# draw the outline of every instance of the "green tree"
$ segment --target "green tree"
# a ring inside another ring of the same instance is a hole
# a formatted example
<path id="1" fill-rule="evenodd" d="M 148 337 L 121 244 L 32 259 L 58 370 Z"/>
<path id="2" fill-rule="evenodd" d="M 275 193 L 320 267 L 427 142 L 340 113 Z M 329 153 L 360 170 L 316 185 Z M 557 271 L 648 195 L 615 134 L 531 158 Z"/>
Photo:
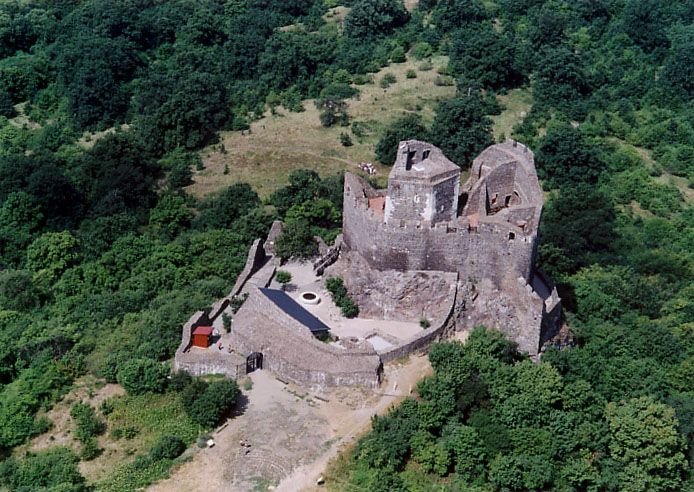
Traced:
<path id="1" fill-rule="evenodd" d="M 159 393 L 163 392 L 166 387 L 169 370 L 167 366 L 162 364 L 155 360 L 149 359 L 131 359 L 121 365 L 117 373 L 117 381 L 125 388 L 128 393 L 136 394 L 141 394 L 149 392 Z"/>
<path id="2" fill-rule="evenodd" d="M 282 290 L 285 290 L 287 284 L 291 282 L 292 278 L 292 276 L 290 272 L 284 270 L 280 270 L 276 272 L 275 279 L 280 285 L 281 283 Z"/>
<path id="3" fill-rule="evenodd" d="M 349 123 L 349 115 L 347 109 L 347 103 L 341 98 L 334 96 L 328 96 L 316 100 L 315 104 L 320 113 L 319 117 L 321 125 L 325 127 L 331 127 L 339 123 L 342 126 L 347 126 Z"/>
<path id="4" fill-rule="evenodd" d="M 376 157 L 382 164 L 389 165 L 393 164 L 397 156 L 397 151 L 399 143 L 404 140 L 416 139 L 419 140 L 428 140 L 429 135 L 426 128 L 423 124 L 419 115 L 415 114 L 408 114 L 396 120 L 395 120 L 386 127 L 377 144 L 375 149 Z"/>
<path id="5" fill-rule="evenodd" d="M 469 96 L 464 96 L 440 103 L 430 133 L 434 144 L 441 148 L 445 155 L 454 162 L 463 168 L 469 167 L 473 159 L 485 148 L 495 143 L 491 131 L 492 122 L 485 114 L 484 106 L 478 94 L 473 94 Z"/>
<path id="6" fill-rule="evenodd" d="M 387 34 L 395 28 L 405 24 L 410 17 L 403 4 L 402 0 L 356 0 L 351 3 L 351 9 L 345 20 L 345 33 L 350 37 L 356 39 L 366 39 L 375 38 Z"/>
<path id="7" fill-rule="evenodd" d="M 681 25 L 673 27 L 670 34 L 671 49 L 665 64 L 665 77 L 671 84 L 685 95 L 690 97 L 694 96 L 694 24 L 690 24 L 686 26 Z"/>
<path id="8" fill-rule="evenodd" d="M 77 239 L 68 231 L 53 233 L 54 232 L 45 233 L 32 242 L 27 251 L 27 256 L 26 265 L 29 270 L 34 272 L 43 282 L 51 283 L 57 280 L 63 272 L 73 265 L 79 260 L 78 245 Z"/>
<path id="9" fill-rule="evenodd" d="M 14 107 L 13 102 L 10 96 L 7 91 L 0 89 L 0 115 L 7 118 L 11 118 L 16 117 L 17 113 Z"/>
<path id="10" fill-rule="evenodd" d="M 0 309 L 12 310 L 21 312 L 30 310 L 38 306 L 40 302 L 40 293 L 34 284 L 31 275 L 25 271 L 7 270 L 0 272 Z"/>
<path id="11" fill-rule="evenodd" d="M 153 460 L 158 461 L 164 459 L 173 459 L 181 455 L 185 451 L 186 446 L 182 439 L 176 436 L 164 435 L 157 440 L 150 450 L 149 454 Z"/>
<path id="12" fill-rule="evenodd" d="M 236 404 L 240 393 L 239 387 L 235 381 L 228 379 L 220 380 L 208 384 L 198 380 L 191 384 L 182 392 L 181 397 L 187 412 L 193 421 L 206 428 L 211 428 L 221 423 L 223 418 L 228 415 Z"/>
<path id="13" fill-rule="evenodd" d="M 305 220 L 297 220 L 289 224 L 286 224 L 282 232 L 275 242 L 274 249 L 275 253 L 284 261 L 292 257 L 301 258 L 308 258 L 316 254 L 318 247 L 313 235 L 309 222 Z"/>
<path id="14" fill-rule="evenodd" d="M 656 401 L 651 397 L 639 397 L 625 402 L 608 404 L 605 414 L 609 428 L 609 446 L 610 456 L 619 466 L 617 476 L 619 483 L 619 489 L 627 492 L 646 491 L 659 491 L 682 490 L 683 478 L 687 464 L 685 459 L 682 439 L 677 431 L 677 420 L 673 409 Z"/>
<path id="15" fill-rule="evenodd" d="M 514 69 L 514 54 L 512 50 L 513 43 L 503 34 L 498 32 L 490 23 L 480 23 L 455 31 L 453 35 L 449 52 L 449 68 L 455 75 L 464 75 L 467 79 L 479 82 L 484 88 L 495 89 L 517 85 L 520 80 L 520 76 Z"/>
<path id="16" fill-rule="evenodd" d="M 80 492 L 88 490 L 84 478 L 80 473 L 78 466 L 79 460 L 72 450 L 64 447 L 52 447 L 45 451 L 34 453 L 27 453 L 23 459 L 9 458 L 0 463 L 0 481 L 5 485 L 9 486 L 12 491 L 34 490 L 38 489 L 67 491 L 72 492 Z"/>
<path id="17" fill-rule="evenodd" d="M 574 128 L 568 123 L 548 127 L 546 135 L 542 138 L 536 151 L 536 157 L 538 176 L 545 184 L 547 188 L 561 187 L 567 185 L 581 183 L 595 183 L 604 168 L 602 160 L 593 147 L 578 129 Z"/>
<path id="18" fill-rule="evenodd" d="M 199 215 L 195 218 L 194 223 L 195 227 L 199 229 L 216 229 L 231 228 L 234 223 L 240 218 L 260 205 L 260 200 L 256 192 L 246 183 L 237 183 L 205 198 L 198 206 Z"/>
<path id="19" fill-rule="evenodd" d="M 167 238 L 173 238 L 188 227 L 193 217 L 192 211 L 188 207 L 185 198 L 179 195 L 166 193 L 159 201 L 155 207 L 150 210 L 150 215 L 149 224 L 157 233 Z"/>

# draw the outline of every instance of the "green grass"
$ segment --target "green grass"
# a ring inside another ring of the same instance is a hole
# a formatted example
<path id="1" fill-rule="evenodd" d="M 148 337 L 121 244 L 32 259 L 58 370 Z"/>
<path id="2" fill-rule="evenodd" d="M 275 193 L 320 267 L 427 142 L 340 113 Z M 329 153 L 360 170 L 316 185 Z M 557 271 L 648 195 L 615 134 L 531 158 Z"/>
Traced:
<path id="1" fill-rule="evenodd" d="M 510 90 L 508 94 L 498 96 L 499 101 L 505 109 L 500 115 L 492 116 L 494 137 L 497 142 L 502 134 L 507 138 L 510 138 L 514 126 L 522 121 L 524 117 L 531 109 L 533 102 L 533 98 L 530 89 L 526 88 Z"/>
<path id="2" fill-rule="evenodd" d="M 427 125 L 432 121 L 435 108 L 439 101 L 451 98 L 455 95 L 455 87 L 435 85 L 436 71 L 417 72 L 417 79 L 407 79 L 406 70 L 415 70 L 421 62 L 411 60 L 386 67 L 373 76 L 376 82 L 387 72 L 393 74 L 397 81 L 384 90 L 376 84 L 359 85 L 360 95 L 347 101 L 351 122 L 360 122 L 368 127 L 366 136 L 360 138 L 353 134 L 350 127 L 335 126 L 327 129 L 320 125 L 319 114 L 312 100 L 302 101 L 306 111 L 299 113 L 287 112 L 282 106 L 277 109 L 278 115 L 274 116 L 268 111 L 265 116 L 251 125 L 252 132 L 243 134 L 237 131 L 220 132 L 220 140 L 227 152 L 222 152 L 218 143 L 200 151 L 206 170 L 194 172 L 194 183 L 187 190 L 195 196 L 201 197 L 237 182 L 247 182 L 264 198 L 287 183 L 287 176 L 293 170 L 304 168 L 316 170 L 320 175 L 327 176 L 346 169 L 357 171 L 357 162 L 375 162 L 374 147 L 384 126 L 405 114 L 417 113 Z M 349 133 L 354 145 L 347 147 L 342 146 L 339 139 L 341 133 Z M 446 66 L 447 57 L 433 57 L 435 66 Z M 390 169 L 377 164 L 378 177 L 385 177 Z"/>
<path id="3" fill-rule="evenodd" d="M 115 409 L 108 417 L 109 429 L 131 427 L 137 427 L 140 432 L 137 438 L 138 448 L 147 448 L 152 445 L 157 438 L 163 435 L 176 435 L 188 443 L 192 443 L 203 429 L 197 424 L 193 423 L 186 413 L 181 402 L 178 394 L 172 393 L 164 394 L 126 395 L 117 397 L 111 400 Z"/>
<path id="4" fill-rule="evenodd" d="M 193 422 L 185 412 L 178 394 L 172 393 L 165 394 L 125 395 L 116 397 L 110 400 L 114 408 L 108 416 L 108 433 L 115 429 L 137 428 L 139 432 L 132 440 L 122 438 L 116 441 L 119 445 L 127 447 L 125 459 L 121 453 L 113 454 L 110 463 L 102 463 L 103 467 L 108 470 L 107 474 L 96 482 L 96 490 L 123 491 L 137 490 L 165 477 L 172 466 L 186 459 L 182 457 L 172 460 L 164 460 L 147 463 L 147 466 L 138 466 L 138 456 L 146 455 L 155 441 L 162 435 L 172 435 L 180 437 L 183 441 L 192 444 L 202 431 L 201 427 Z"/>

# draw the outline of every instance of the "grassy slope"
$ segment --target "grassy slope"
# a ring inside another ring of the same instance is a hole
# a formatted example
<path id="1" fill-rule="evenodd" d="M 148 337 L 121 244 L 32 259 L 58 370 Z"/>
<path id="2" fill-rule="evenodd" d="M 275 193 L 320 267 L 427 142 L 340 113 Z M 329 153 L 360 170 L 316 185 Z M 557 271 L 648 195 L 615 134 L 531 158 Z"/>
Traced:
<path id="1" fill-rule="evenodd" d="M 417 72 L 417 79 L 406 79 L 405 74 L 408 69 L 417 69 L 420 63 L 413 60 L 404 63 L 390 65 L 375 75 L 375 84 L 360 85 L 361 94 L 348 102 L 352 122 L 369 122 L 374 131 L 360 142 L 347 127 L 324 128 L 320 124 L 318 111 L 311 100 L 304 101 L 305 112 L 291 113 L 279 108 L 280 116 L 267 115 L 252 125 L 252 133 L 241 136 L 241 132 L 222 132 L 219 143 L 201 151 L 206 170 L 195 173 L 194 183 L 188 191 L 199 198 L 235 182 L 248 182 L 263 196 L 286 184 L 288 173 L 295 169 L 310 168 L 325 176 L 343 169 L 355 170 L 357 162 L 374 162 L 374 147 L 380 129 L 384 125 L 408 112 L 417 111 L 425 121 L 430 122 L 437 102 L 452 97 L 456 91 L 454 87 L 435 86 L 434 81 L 438 75 L 435 70 Z M 384 90 L 377 84 L 385 72 L 396 75 L 397 82 Z M 354 143 L 352 147 L 343 147 L 338 138 L 341 133 L 349 133 Z M 435 68 L 445 66 L 447 59 L 439 56 L 433 60 Z M 379 175 L 385 176 L 384 168 L 378 165 Z M 230 172 L 224 174 L 225 164 Z M 220 150 L 222 144 L 226 152 Z"/>

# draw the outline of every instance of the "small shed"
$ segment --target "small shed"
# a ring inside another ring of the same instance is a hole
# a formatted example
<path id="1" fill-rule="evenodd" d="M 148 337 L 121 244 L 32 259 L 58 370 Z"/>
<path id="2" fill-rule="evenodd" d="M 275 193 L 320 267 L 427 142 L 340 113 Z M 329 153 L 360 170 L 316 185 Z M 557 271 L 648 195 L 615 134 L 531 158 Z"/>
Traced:
<path id="1" fill-rule="evenodd" d="M 192 334 L 193 341 L 192 345 L 197 347 L 208 348 L 211 343 L 211 337 L 214 329 L 210 326 L 199 326 L 194 329 Z"/>

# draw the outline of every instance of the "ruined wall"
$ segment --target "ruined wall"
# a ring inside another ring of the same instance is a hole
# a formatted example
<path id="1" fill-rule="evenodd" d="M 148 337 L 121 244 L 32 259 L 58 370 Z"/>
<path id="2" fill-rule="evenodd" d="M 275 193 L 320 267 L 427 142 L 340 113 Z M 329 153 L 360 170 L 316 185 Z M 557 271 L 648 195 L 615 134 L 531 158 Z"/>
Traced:
<path id="1" fill-rule="evenodd" d="M 340 349 L 317 340 L 307 328 L 279 309 L 255 288 L 237 314 L 232 324 L 230 343 L 237 352 L 247 354 L 258 352 L 263 353 L 263 368 L 272 370 L 282 377 L 301 384 L 334 386 L 339 385 L 360 385 L 374 387 L 379 385 L 382 372 L 382 363 L 373 349 Z"/>
<path id="2" fill-rule="evenodd" d="M 237 379 L 246 375 L 246 358 L 224 352 L 217 352 L 215 348 L 209 348 L 207 349 L 197 349 L 176 355 L 175 360 L 174 369 L 186 371 L 193 376 L 200 376 L 214 374 L 223 375 L 230 378 Z"/>
<path id="3" fill-rule="evenodd" d="M 232 298 L 240 293 L 248 279 L 262 267 L 267 258 L 263 240 L 257 238 L 253 243 L 249 251 L 246 262 L 233 287 L 229 294 L 215 302 L 211 308 L 209 318 L 213 321 L 227 308 Z"/>
<path id="4" fill-rule="evenodd" d="M 512 270 L 529 280 L 537 236 L 527 234 L 520 228 L 502 220 L 481 221 L 475 230 L 471 230 L 470 223 L 464 219 L 436 224 L 433 228 L 427 223 L 401 220 L 385 224 L 381 217 L 368 207 L 368 202 L 363 197 L 362 187 L 368 185 L 357 177 L 348 173 L 345 179 L 343 222 L 343 234 L 345 246 L 350 250 L 360 252 L 373 268 L 381 270 L 432 270 L 457 272 L 464 277 L 490 277 L 498 282 L 500 273 Z"/>
<path id="5" fill-rule="evenodd" d="M 425 182 L 400 176 L 389 179 L 385 205 L 385 222 L 396 222 L 400 220 L 425 221 L 434 222 L 453 219 L 457 211 L 457 204 L 460 185 L 460 171 L 456 170 L 448 173 L 434 182 Z"/>

